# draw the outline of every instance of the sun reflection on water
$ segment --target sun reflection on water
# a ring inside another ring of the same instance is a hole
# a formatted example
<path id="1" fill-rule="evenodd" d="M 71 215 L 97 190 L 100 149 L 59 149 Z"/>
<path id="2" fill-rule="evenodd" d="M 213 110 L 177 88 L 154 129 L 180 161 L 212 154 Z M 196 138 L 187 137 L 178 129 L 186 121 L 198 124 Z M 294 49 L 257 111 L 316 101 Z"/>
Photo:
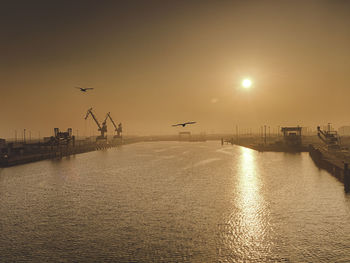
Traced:
<path id="1" fill-rule="evenodd" d="M 240 223 L 244 226 L 245 232 L 245 241 L 248 246 L 250 242 L 259 240 L 262 233 L 261 229 L 262 229 L 261 215 L 263 208 L 262 206 L 263 202 L 263 198 L 260 193 L 260 184 L 258 170 L 256 166 L 255 161 L 254 151 L 250 149 L 242 147 L 241 161 L 239 175 L 239 185 L 238 183 L 239 191 L 238 202 L 241 214 L 242 221 Z"/>
<path id="2" fill-rule="evenodd" d="M 263 260 L 270 254 L 271 244 L 268 239 L 268 232 L 269 226 L 267 218 L 268 210 L 261 191 L 262 185 L 262 180 L 259 173 L 259 168 L 256 164 L 257 151 L 242 147 L 241 146 L 239 159 L 239 163 L 235 164 L 236 187 L 233 193 L 235 200 L 236 209 L 232 213 L 227 224 L 226 235 L 226 244 L 230 250 L 229 254 L 237 259 L 256 260 Z"/>

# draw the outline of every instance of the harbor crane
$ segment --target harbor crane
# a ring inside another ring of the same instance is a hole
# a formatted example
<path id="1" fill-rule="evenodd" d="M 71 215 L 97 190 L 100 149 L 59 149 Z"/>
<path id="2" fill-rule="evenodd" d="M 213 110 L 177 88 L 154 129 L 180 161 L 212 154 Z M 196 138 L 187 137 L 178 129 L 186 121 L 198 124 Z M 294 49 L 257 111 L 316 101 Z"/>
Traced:
<path id="1" fill-rule="evenodd" d="M 119 122 L 118 127 L 110 115 L 110 112 L 108 112 L 106 118 L 106 119 L 109 118 L 112 123 L 114 127 L 116 132 L 117 132 L 117 135 L 114 136 L 114 138 L 121 138 L 122 136 L 122 124 L 120 123 Z"/>
<path id="2" fill-rule="evenodd" d="M 107 134 L 107 127 L 106 123 L 108 116 L 108 114 L 105 119 L 102 123 L 102 124 L 99 123 L 96 117 L 93 113 L 92 110 L 92 106 L 90 109 L 89 108 L 85 117 L 85 121 L 87 119 L 89 115 L 91 115 L 98 127 L 98 131 L 102 134 L 96 138 L 96 140 L 100 140 L 101 139 L 105 140 L 108 138 L 105 135 L 106 132 Z"/>
<path id="3" fill-rule="evenodd" d="M 341 149 L 340 148 L 340 138 L 336 131 L 332 131 L 329 123 L 328 125 L 328 130 L 326 131 L 322 130 L 319 125 L 317 128 L 318 133 L 318 137 L 327 145 L 328 149 L 333 150 Z"/>

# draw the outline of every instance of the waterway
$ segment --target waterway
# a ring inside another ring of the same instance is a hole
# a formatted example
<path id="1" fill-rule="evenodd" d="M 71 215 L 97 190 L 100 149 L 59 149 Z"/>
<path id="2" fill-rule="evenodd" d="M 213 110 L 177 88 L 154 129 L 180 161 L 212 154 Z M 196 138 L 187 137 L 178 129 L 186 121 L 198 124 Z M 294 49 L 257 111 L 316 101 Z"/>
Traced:
<path id="1" fill-rule="evenodd" d="M 276 153 L 261 153 L 240 146 L 221 146 L 219 142 L 188 143 L 184 142 L 151 142 L 133 144 L 107 150 L 86 153 L 56 161 L 49 160 L 8 168 L 0 169 L 0 262 L 350 262 L 350 196 L 344 193 L 343 185 L 328 173 L 317 168 L 307 153 L 296 154 Z"/>

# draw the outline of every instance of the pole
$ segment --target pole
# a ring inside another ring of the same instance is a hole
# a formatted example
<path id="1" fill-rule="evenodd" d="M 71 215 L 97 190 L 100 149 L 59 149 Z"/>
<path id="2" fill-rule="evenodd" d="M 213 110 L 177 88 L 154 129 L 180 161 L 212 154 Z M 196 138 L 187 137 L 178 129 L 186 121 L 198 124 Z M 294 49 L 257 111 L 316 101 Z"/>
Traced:
<path id="1" fill-rule="evenodd" d="M 265 132 L 264 137 L 264 144 L 266 144 L 266 125 L 264 125 L 264 134 Z"/>
<path id="2" fill-rule="evenodd" d="M 23 138 L 23 142 L 26 143 L 26 129 L 24 129 Z"/>

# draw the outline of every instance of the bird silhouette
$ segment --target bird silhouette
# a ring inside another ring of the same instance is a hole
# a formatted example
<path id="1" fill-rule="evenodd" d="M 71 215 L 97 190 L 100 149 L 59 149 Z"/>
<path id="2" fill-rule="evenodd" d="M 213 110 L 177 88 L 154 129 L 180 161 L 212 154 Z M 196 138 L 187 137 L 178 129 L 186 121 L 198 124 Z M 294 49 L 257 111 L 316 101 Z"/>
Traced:
<path id="1" fill-rule="evenodd" d="M 93 90 L 93 88 L 86 88 L 78 87 L 74 87 L 76 88 L 83 92 L 87 92 L 89 90 Z"/>
<path id="2" fill-rule="evenodd" d="M 180 126 L 184 127 L 188 124 L 193 124 L 197 123 L 195 122 L 191 121 L 193 122 L 188 122 L 171 125 L 174 127 L 176 126 Z"/>

